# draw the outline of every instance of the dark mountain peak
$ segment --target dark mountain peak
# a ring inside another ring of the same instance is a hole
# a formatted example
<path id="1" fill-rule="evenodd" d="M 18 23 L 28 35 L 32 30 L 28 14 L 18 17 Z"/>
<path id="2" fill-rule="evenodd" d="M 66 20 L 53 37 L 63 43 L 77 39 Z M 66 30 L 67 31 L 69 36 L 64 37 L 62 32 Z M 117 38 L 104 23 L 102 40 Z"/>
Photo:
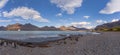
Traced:
<path id="1" fill-rule="evenodd" d="M 51 28 L 55 28 L 57 27 L 51 26 L 49 27 Z"/>
<path id="2" fill-rule="evenodd" d="M 6 27 L 2 26 L 0 26 L 0 31 L 5 31 L 6 29 Z"/>
<path id="3" fill-rule="evenodd" d="M 39 27 L 36 26 L 30 23 L 27 23 L 23 25 L 22 26 L 21 30 L 28 31 L 35 31 L 39 30 Z"/>
<path id="4" fill-rule="evenodd" d="M 25 23 L 27 24 L 23 24 L 26 25 L 33 25 L 30 23 Z"/>
<path id="5" fill-rule="evenodd" d="M 53 26 L 43 26 L 45 27 L 41 27 L 40 30 L 45 31 L 58 31 L 59 29 Z"/>

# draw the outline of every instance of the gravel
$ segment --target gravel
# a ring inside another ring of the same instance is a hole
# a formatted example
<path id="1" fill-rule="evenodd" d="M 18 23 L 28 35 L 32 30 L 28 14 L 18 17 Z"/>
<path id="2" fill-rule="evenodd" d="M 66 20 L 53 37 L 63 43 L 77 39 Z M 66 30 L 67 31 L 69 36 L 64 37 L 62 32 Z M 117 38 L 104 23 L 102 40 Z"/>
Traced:
<path id="1" fill-rule="evenodd" d="M 23 46 L 18 46 L 15 48 L 8 46 L 0 46 L 0 55 L 120 55 L 120 32 L 103 32 L 102 34 L 88 35 L 84 35 L 83 37 L 79 36 L 81 37 L 78 36 L 77 38 L 79 39 L 77 40 L 74 38 L 69 38 L 53 42 L 50 42 L 50 44 L 47 44 L 51 47 L 36 47 L 32 48 Z"/>

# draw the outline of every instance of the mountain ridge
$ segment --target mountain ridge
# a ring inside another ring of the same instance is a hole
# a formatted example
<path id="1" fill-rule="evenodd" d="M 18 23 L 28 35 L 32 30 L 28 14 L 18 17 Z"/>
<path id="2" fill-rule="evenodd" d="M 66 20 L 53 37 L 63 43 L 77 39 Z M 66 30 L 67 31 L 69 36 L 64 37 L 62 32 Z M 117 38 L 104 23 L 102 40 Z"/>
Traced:
<path id="1" fill-rule="evenodd" d="M 6 26 L 7 27 L 1 26 L 0 27 L 0 31 L 19 31 L 17 30 L 26 31 L 78 31 L 80 30 L 85 31 L 89 29 L 83 28 L 79 28 L 72 26 L 67 27 L 63 26 L 62 26 L 58 28 L 54 27 L 55 26 L 50 26 L 38 27 L 32 24 L 28 23 L 24 24 L 16 23 L 15 24 L 11 24 Z"/>
<path id="2" fill-rule="evenodd" d="M 120 31 L 120 19 L 119 21 L 107 23 L 100 25 L 96 26 L 95 30 L 100 31 Z"/>

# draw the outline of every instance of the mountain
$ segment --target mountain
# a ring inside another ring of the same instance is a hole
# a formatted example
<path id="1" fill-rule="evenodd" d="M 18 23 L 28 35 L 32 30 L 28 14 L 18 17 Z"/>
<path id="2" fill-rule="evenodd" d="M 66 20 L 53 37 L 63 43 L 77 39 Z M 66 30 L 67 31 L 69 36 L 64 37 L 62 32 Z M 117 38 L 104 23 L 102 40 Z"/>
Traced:
<path id="1" fill-rule="evenodd" d="M 58 29 L 65 31 L 87 31 L 89 29 L 83 28 L 79 28 L 72 26 L 67 27 L 63 26 L 62 26 Z"/>
<path id="2" fill-rule="evenodd" d="M 6 28 L 6 30 L 11 31 L 18 31 L 16 30 L 21 29 L 22 24 L 16 23 L 17 24 L 8 25 Z"/>
<path id="3" fill-rule="evenodd" d="M 74 31 L 76 28 L 74 26 L 64 27 L 66 26 L 61 26 L 59 29 L 63 31 Z"/>
<path id="4" fill-rule="evenodd" d="M 42 27 L 38 30 L 45 31 L 59 31 L 60 29 L 53 26 L 47 27 L 49 26 L 43 26 L 45 27 Z"/>
<path id="5" fill-rule="evenodd" d="M 53 27 L 55 26 L 50 26 L 38 27 L 29 23 L 25 24 L 16 23 L 16 24 L 7 25 L 7 27 L 3 27 L 3 26 L 0 27 L 0 31 L 20 31 L 18 30 L 25 31 L 81 31 L 79 30 L 85 31 L 89 29 L 83 28 L 79 28 L 72 26 L 67 27 L 63 26 L 62 26 L 59 28 Z"/>
<path id="6" fill-rule="evenodd" d="M 96 26 L 95 30 L 100 31 L 120 31 L 120 19 L 119 21 L 108 23 L 107 23 L 100 25 Z"/>
<path id="7" fill-rule="evenodd" d="M 9 25 L 5 28 L 9 31 L 16 31 L 20 29 L 20 30 L 25 31 L 35 31 L 39 30 L 39 27 L 33 25 L 29 23 L 23 25 L 23 24 L 16 23 L 16 24 Z"/>
<path id="8" fill-rule="evenodd" d="M 60 30 L 60 29 L 53 26 L 47 27 L 49 26 L 39 27 L 38 27 L 29 23 L 25 24 L 21 24 L 17 23 L 15 24 L 7 25 L 9 26 L 5 27 L 1 26 L 0 29 L 0 31 L 6 30 L 9 31 L 19 31 L 17 30 L 26 31 L 56 31 Z"/>
<path id="9" fill-rule="evenodd" d="M 61 26 L 61 27 L 58 28 L 63 31 L 67 30 L 65 26 Z"/>
<path id="10" fill-rule="evenodd" d="M 29 23 L 25 24 L 21 26 L 21 30 L 28 31 L 38 31 L 39 29 L 40 28 L 36 26 Z"/>
<path id="11" fill-rule="evenodd" d="M 6 27 L 2 26 L 0 26 L 0 31 L 5 31 L 6 29 Z"/>

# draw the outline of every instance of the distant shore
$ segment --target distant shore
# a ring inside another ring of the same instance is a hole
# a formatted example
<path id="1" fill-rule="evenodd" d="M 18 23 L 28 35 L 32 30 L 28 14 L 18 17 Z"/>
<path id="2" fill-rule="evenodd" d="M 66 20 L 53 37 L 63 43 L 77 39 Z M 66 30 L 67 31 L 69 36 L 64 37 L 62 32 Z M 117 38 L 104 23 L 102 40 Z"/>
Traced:
<path id="1" fill-rule="evenodd" d="M 0 55 L 119 55 L 120 53 L 120 32 L 103 32 L 100 34 L 91 34 L 80 36 L 73 36 L 59 40 L 48 42 L 47 43 L 40 46 L 35 47 L 30 45 L 28 46 L 22 46 L 18 45 L 14 46 L 14 44 L 11 44 L 15 47 L 10 46 L 12 45 L 6 46 L 1 46 L 0 44 Z"/>

